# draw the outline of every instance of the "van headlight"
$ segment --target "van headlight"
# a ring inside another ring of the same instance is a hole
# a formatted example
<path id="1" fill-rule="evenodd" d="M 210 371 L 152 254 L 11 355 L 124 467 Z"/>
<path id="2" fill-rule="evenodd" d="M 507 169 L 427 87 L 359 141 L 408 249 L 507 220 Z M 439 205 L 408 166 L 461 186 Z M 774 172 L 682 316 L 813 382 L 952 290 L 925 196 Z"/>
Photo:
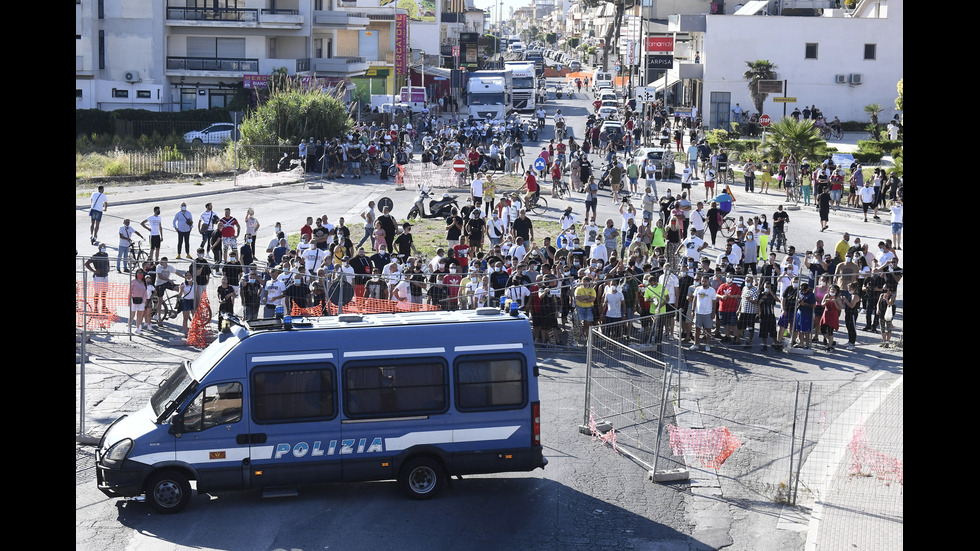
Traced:
<path id="1" fill-rule="evenodd" d="M 103 464 L 108 467 L 115 467 L 120 465 L 128 456 L 133 447 L 133 441 L 127 438 L 118 442 L 110 447 L 103 456 L 102 461 Z"/>

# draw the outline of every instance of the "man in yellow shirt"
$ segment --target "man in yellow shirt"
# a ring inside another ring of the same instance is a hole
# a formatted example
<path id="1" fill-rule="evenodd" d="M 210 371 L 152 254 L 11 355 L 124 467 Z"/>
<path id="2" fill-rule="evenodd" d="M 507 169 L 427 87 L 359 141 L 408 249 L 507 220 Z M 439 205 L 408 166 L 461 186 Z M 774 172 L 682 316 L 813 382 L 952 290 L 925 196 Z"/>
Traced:
<path id="1" fill-rule="evenodd" d="M 846 231 L 842 236 L 841 240 L 837 243 L 835 247 L 835 251 L 837 256 L 837 261 L 842 262 L 845 260 L 847 253 L 850 248 L 850 242 L 849 244 L 850 236 Z"/>
<path id="2" fill-rule="evenodd" d="M 592 281 L 591 277 L 586 276 L 582 281 L 582 283 L 575 288 L 574 293 L 577 313 L 579 318 L 583 324 L 583 334 L 587 336 L 589 329 L 594 322 L 593 309 L 596 298 L 596 291 L 591 285 Z"/>

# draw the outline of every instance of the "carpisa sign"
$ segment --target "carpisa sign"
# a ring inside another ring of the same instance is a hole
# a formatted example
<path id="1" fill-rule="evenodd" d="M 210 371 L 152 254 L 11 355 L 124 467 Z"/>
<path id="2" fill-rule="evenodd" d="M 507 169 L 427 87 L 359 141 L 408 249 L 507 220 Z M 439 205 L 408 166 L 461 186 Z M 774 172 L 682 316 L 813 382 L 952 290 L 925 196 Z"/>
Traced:
<path id="1" fill-rule="evenodd" d="M 658 55 L 656 56 L 647 56 L 646 66 L 648 70 L 658 70 L 671 69 L 673 66 L 673 56 L 669 55 Z"/>

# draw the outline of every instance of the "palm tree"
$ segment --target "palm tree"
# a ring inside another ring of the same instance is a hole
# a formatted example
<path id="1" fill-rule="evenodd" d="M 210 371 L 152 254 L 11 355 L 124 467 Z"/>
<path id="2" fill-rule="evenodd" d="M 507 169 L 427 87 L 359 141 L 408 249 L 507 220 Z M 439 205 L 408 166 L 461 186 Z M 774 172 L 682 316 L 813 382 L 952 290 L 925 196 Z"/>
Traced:
<path id="1" fill-rule="evenodd" d="M 825 145 L 825 141 L 821 138 L 819 132 L 813 125 L 813 120 L 796 120 L 792 117 L 783 117 L 769 127 L 767 134 L 766 142 L 774 153 L 779 157 L 784 156 L 800 161 L 803 157 L 814 155 L 819 147 Z"/>
<path id="2" fill-rule="evenodd" d="M 869 114 L 871 125 L 869 129 L 876 142 L 880 140 L 878 124 L 878 115 L 885 110 L 881 104 L 873 103 L 875 104 L 870 104 L 864 107 L 864 111 Z"/>
<path id="3" fill-rule="evenodd" d="M 764 103 L 768 96 L 768 93 L 759 92 L 759 81 L 766 80 L 774 80 L 777 78 L 776 65 L 767 60 L 757 60 L 755 61 L 746 61 L 747 69 L 743 74 L 743 78 L 748 81 L 748 87 L 752 101 L 757 113 L 761 116 L 763 112 Z"/>

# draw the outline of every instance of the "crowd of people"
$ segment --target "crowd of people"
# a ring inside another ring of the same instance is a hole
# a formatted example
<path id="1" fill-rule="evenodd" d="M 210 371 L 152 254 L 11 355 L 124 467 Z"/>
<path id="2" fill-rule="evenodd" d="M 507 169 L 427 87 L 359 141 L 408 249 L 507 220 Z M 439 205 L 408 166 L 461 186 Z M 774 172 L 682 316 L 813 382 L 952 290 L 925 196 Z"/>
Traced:
<path id="1" fill-rule="evenodd" d="M 410 223 L 399 223 L 387 208 L 379 213 L 373 200 L 364 208 L 354 228 L 341 217 L 333 224 L 327 215 L 310 216 L 298 230 L 299 242 L 291 247 L 286 230 L 277 221 L 265 249 L 255 243 L 261 225 L 250 208 L 241 224 L 227 208 L 220 217 L 208 202 L 200 216 L 189 215 L 184 203 L 171 223 L 177 234 L 177 259 L 184 253 L 192 219 L 201 240 L 186 269 L 179 269 L 160 254 L 165 234 L 159 208 L 144 224 L 151 240 L 152 258 L 136 269 L 131 284 L 131 317 L 138 333 L 158 322 L 169 293 L 175 293 L 185 336 L 204 290 L 219 280 L 212 299 L 219 311 L 254 319 L 349 300 L 353 296 L 452 310 L 484 307 L 515 308 L 528 315 L 537 342 L 564 343 L 595 325 L 606 326 L 615 338 L 635 337 L 657 342 L 672 341 L 709 351 L 713 339 L 727 345 L 780 349 L 787 337 L 789 346 L 808 348 L 820 342 L 831 352 L 838 346 L 835 336 L 843 326 L 849 351 L 856 345 L 860 313 L 864 314 L 863 330 L 879 333 L 882 346 L 890 346 L 896 292 L 902 273 L 893 240 L 864 244 L 845 233 L 832 248 L 820 241 L 800 255 L 783 237 L 790 218 L 780 206 L 771 216 L 741 218 L 735 235 L 724 241 L 720 254 L 708 253 L 710 231 L 705 205 L 667 191 L 656 209 L 645 206 L 639 212 L 626 201 L 621 205 L 619 225 L 611 218 L 599 227 L 591 217 L 579 222 L 569 206 L 560 217 L 561 232 L 542 236 L 516 197 L 499 203 L 486 218 L 483 198 L 474 196 L 445 220 L 445 242 L 430 258 L 417 250 Z M 110 262 L 103 246 L 85 265 L 97 275 L 105 276 Z M 126 222 L 120 229 L 120 246 L 136 232 Z M 620 322 L 643 317 L 637 332 Z"/>
<path id="2" fill-rule="evenodd" d="M 604 325 L 618 337 L 632 335 L 620 322 L 643 316 L 644 339 L 672 340 L 709 350 L 712 337 L 726 344 L 779 349 L 787 337 L 790 345 L 808 348 L 818 341 L 834 351 L 842 317 L 849 349 L 854 349 L 859 313 L 865 313 L 864 331 L 880 332 L 883 346 L 889 346 L 895 295 L 902 274 L 895 251 L 901 250 L 901 190 L 894 177 L 877 170 L 873 179 L 864 182 L 860 165 L 851 166 L 849 205 L 858 200 L 874 218 L 888 195 L 893 237 L 874 245 L 851 241 L 846 233 L 832 250 L 819 241 L 802 256 L 786 240 L 787 213 L 780 206 L 771 217 L 739 217 L 735 235 L 723 242 L 724 250 L 712 258 L 706 249 L 718 246 L 718 231 L 733 199 L 723 191 L 712 199 L 714 174 L 725 166 L 724 152 L 705 152 L 693 125 L 688 125 L 690 144 L 678 192 L 659 193 L 656 176 L 672 158 L 657 164 L 628 157 L 630 148 L 682 130 L 685 120 L 670 121 L 665 111 L 654 109 L 645 116 L 627 107 L 624 133 L 612 137 L 591 117 L 580 145 L 573 137 L 548 143 L 539 154 L 547 163 L 542 172 L 523 167 L 523 139 L 528 131 L 527 121 L 459 122 L 424 116 L 383 127 L 358 127 L 343 139 L 304 141 L 298 153 L 306 171 L 322 171 L 329 177 L 359 177 L 379 170 L 383 179 L 392 163 L 410 162 L 419 138 L 427 163 L 439 158 L 466 160 L 470 199 L 446 219 L 445 243 L 429 258 L 416 248 L 411 223 L 399 223 L 387 208 L 380 213 L 371 201 L 352 228 L 340 217 L 334 225 L 326 214 L 307 217 L 305 225 L 290 232 L 277 222 L 265 249 L 257 241 L 261 225 L 250 207 L 240 223 L 227 208 L 221 217 L 209 202 L 197 217 L 183 203 L 168 226 L 158 208 L 140 224 L 150 239 L 150 259 L 137 269 L 131 284 L 131 310 L 138 332 L 150 328 L 170 293 L 176 293 L 185 335 L 204 290 L 220 277 L 215 296 L 219 312 L 237 313 L 248 320 L 350 300 L 354 296 L 450 310 L 484 307 L 516 308 L 528 314 L 538 342 L 566 342 L 565 331 Z M 537 235 L 524 207 L 541 191 L 537 178 L 552 177 L 552 194 L 567 177 L 573 190 L 586 194 L 581 222 L 569 206 L 560 218 L 559 235 Z M 827 210 L 840 207 L 843 177 L 828 157 L 817 168 L 785 158 L 778 164 L 777 189 L 792 182 L 811 182 L 825 232 Z M 502 161 L 505 172 L 524 173 L 526 195 L 505 194 L 495 203 L 494 184 L 484 163 Z M 621 218 L 597 224 L 598 188 L 608 185 Z M 124 272 L 133 235 L 142 236 L 127 219 L 119 230 L 117 271 Z M 176 235 L 176 259 L 189 259 L 188 270 L 175 269 L 160 252 L 171 228 Z M 692 197 L 691 179 L 698 176 L 699 162 L 707 192 L 703 202 Z M 102 248 L 88 268 L 101 277 L 109 265 Z M 763 191 L 768 191 L 774 168 L 761 164 Z M 606 156 L 602 171 L 593 171 L 590 153 Z M 191 232 L 202 237 L 192 256 Z M 287 236 L 298 229 L 299 242 L 292 247 Z M 93 223 L 93 244 L 99 228 Z"/>

